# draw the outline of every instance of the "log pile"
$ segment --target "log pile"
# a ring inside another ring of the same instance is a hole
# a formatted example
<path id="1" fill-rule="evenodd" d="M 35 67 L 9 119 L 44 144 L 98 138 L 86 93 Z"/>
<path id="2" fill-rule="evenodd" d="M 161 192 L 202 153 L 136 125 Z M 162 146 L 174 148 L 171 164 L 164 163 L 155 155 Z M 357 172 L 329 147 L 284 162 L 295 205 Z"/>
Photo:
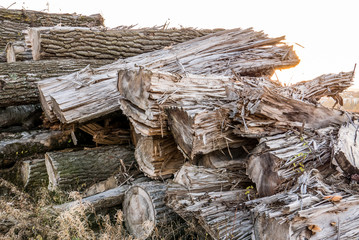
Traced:
<path id="1" fill-rule="evenodd" d="M 86 25 L 66 27 L 37 25 L 25 31 L 26 39 L 10 43 L 7 48 L 17 62 L 0 64 L 0 160 L 1 177 L 15 181 L 27 191 L 33 191 L 46 184 L 50 191 L 79 191 L 83 199 L 47 208 L 60 213 L 89 202 L 95 211 L 114 208 L 122 208 L 127 231 L 137 239 L 147 239 L 160 228 L 180 219 L 196 230 L 199 238 L 222 239 L 355 239 L 359 237 L 358 203 L 359 159 L 358 135 L 359 123 L 357 114 L 334 108 L 327 108 L 320 104 L 321 97 L 332 97 L 338 105 L 344 105 L 340 93 L 353 84 L 354 71 L 323 75 L 311 80 L 287 86 L 270 79 L 275 70 L 293 67 L 300 62 L 292 48 L 283 42 L 284 37 L 269 38 L 266 34 L 249 29 L 213 30 L 177 29 L 132 29 L 98 30 L 89 19 Z M 30 48 L 32 56 L 31 62 L 25 55 Z M 16 172 L 16 179 L 11 179 L 12 172 Z M 22 53 L 17 46 L 25 46 Z"/>

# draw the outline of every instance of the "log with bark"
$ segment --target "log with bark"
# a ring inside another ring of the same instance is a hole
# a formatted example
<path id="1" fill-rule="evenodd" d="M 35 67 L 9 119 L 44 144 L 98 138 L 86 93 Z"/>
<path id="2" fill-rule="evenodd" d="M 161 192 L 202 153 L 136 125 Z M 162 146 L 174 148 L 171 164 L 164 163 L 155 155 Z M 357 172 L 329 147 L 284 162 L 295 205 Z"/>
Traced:
<path id="1" fill-rule="evenodd" d="M 119 29 L 121 30 L 111 29 L 108 30 L 104 29 L 88 28 L 72 27 L 42 27 L 38 28 L 30 28 L 25 32 L 28 45 L 27 48 L 31 48 L 33 60 L 48 59 L 72 58 L 79 59 L 104 59 L 113 60 L 135 56 L 139 54 L 153 51 L 202 36 L 220 30 L 198 30 L 190 28 L 172 29 Z"/>
<path id="2" fill-rule="evenodd" d="M 96 14 L 89 16 L 80 15 L 76 14 L 60 14 L 48 13 L 23 9 L 19 10 L 0 8 L 0 49 L 4 49 L 8 42 L 19 40 L 23 40 L 22 31 L 30 27 L 50 26 L 54 26 L 60 24 L 63 26 L 94 27 L 97 26 L 103 26 L 104 20 L 100 14 Z"/>
<path id="3" fill-rule="evenodd" d="M 132 147 L 122 145 L 120 146 L 109 146 L 77 151 L 48 152 L 45 154 L 46 166 L 49 177 L 49 189 L 54 190 L 56 189 L 61 190 L 81 190 L 95 183 L 106 179 L 111 176 L 119 170 L 126 171 L 132 167 L 134 167 L 134 152 Z"/>
<path id="4" fill-rule="evenodd" d="M 177 149 L 177 145 L 176 145 L 172 136 L 163 137 L 159 136 L 153 137 L 142 137 L 138 142 L 136 147 L 135 154 L 136 160 L 142 172 L 144 172 L 148 177 L 156 179 L 168 178 L 181 168 L 185 161 L 185 160 L 181 152 Z"/>
<path id="5" fill-rule="evenodd" d="M 252 208 L 254 227 L 254 233 L 255 239 L 349 239 L 356 239 L 359 235 L 358 229 L 359 223 L 358 219 L 359 211 L 358 205 L 359 199 L 355 193 L 347 188 L 344 192 L 324 182 L 322 177 L 316 169 L 303 173 L 298 179 L 298 183 L 294 189 L 268 197 L 253 200 L 245 203 Z"/>
<path id="6" fill-rule="evenodd" d="M 285 133 L 267 137 L 261 138 L 259 144 L 251 153 L 248 163 L 247 173 L 250 178 L 256 185 L 259 196 L 269 196 L 279 192 L 288 188 L 294 184 L 297 177 L 301 175 L 304 171 L 315 168 L 321 170 L 323 174 L 328 175 L 336 171 L 330 167 L 331 157 L 331 146 L 333 139 L 337 137 L 338 127 L 328 127 L 326 128 L 318 129 L 301 133 L 294 130 L 291 130 Z"/>
<path id="7" fill-rule="evenodd" d="M 36 154 L 40 154 L 49 151 L 64 148 L 70 145 L 68 142 L 70 139 L 70 133 L 68 132 L 45 130 L 33 130 L 33 131 L 13 133 L 0 133 L 0 168 L 9 167 L 13 165 L 17 160 L 30 157 L 36 157 Z"/>
<path id="8" fill-rule="evenodd" d="M 34 159 L 32 160 L 26 160 L 21 163 L 21 176 L 24 189 L 31 191 L 34 190 L 39 187 L 44 187 L 48 185 L 48 175 L 46 170 L 45 159 Z"/>
<path id="9" fill-rule="evenodd" d="M 97 123 L 88 123 L 80 126 L 79 125 L 79 129 L 93 136 L 93 141 L 97 144 L 111 145 L 122 144 L 129 144 L 130 142 L 130 133 L 128 129 L 114 128 L 104 127 Z"/>
<path id="10" fill-rule="evenodd" d="M 164 200 L 167 188 L 166 184 L 161 182 L 143 182 L 145 183 L 140 183 L 133 186 L 126 192 L 124 201 L 123 202 L 123 207 L 124 219 L 127 230 L 137 239 L 146 239 L 153 233 L 155 228 L 167 224 L 178 216 L 169 208 L 165 204 Z"/>
<path id="11" fill-rule="evenodd" d="M 10 63 L 18 61 L 29 61 L 33 59 L 31 49 L 27 47 L 24 41 L 18 41 L 14 42 L 9 42 L 6 46 L 5 50 L 6 54 L 6 60 L 9 64 Z"/>
<path id="12" fill-rule="evenodd" d="M 237 178 L 238 174 L 228 173 L 223 169 L 208 169 L 200 167 L 185 164 L 176 175 L 173 183 L 169 184 L 167 192 L 167 200 L 166 204 L 172 208 L 176 213 L 189 222 L 193 219 L 198 220 L 198 225 L 194 226 L 201 232 L 203 228 L 213 239 L 251 239 L 253 225 L 251 221 L 250 211 L 244 207 L 244 203 L 253 192 L 252 190 L 244 188 L 242 184 Z"/>
<path id="13" fill-rule="evenodd" d="M 57 60 L 20 62 L 12 63 L 0 63 L 0 107 L 1 107 L 39 103 L 39 96 L 36 83 L 41 80 L 59 76 L 77 71 L 89 65 L 95 67 L 99 67 L 110 63 L 112 61 L 98 60 L 74 60 L 71 59 L 67 60 Z"/>
<path id="14" fill-rule="evenodd" d="M 32 104 L 28 105 L 12 106 L 8 107 L 0 108 L 0 132 L 2 128 L 6 128 L 12 126 L 22 126 L 23 128 L 28 130 L 35 127 L 40 124 L 40 117 L 42 112 L 39 104 L 35 105 Z"/>
<path id="15" fill-rule="evenodd" d="M 77 122 L 82 121 L 83 116 L 89 119 L 100 116 L 107 113 L 118 109 L 119 103 L 115 104 L 114 99 L 121 99 L 120 94 L 115 90 L 109 91 L 108 88 L 117 82 L 117 73 L 119 70 L 132 69 L 135 65 L 175 73 L 183 72 L 197 74 L 232 74 L 230 68 L 242 75 L 270 75 L 276 69 L 288 68 L 296 65 L 299 61 L 291 47 L 281 43 L 282 38 L 277 38 L 271 39 L 261 32 L 256 32 L 250 29 L 243 30 L 239 29 L 235 29 L 218 32 L 164 49 L 124 59 L 98 69 L 89 70 L 84 70 L 76 74 L 65 76 L 59 79 L 47 80 L 48 84 L 44 85 L 40 82 L 38 85 L 40 93 L 42 97 L 42 105 L 50 119 L 54 119 L 52 112 L 52 100 L 56 100 L 66 123 Z M 99 107 L 93 111 L 89 110 L 93 108 L 86 105 L 92 105 L 95 101 Z M 80 113 L 87 113 L 74 118 L 71 116 L 73 111 Z M 98 84 L 108 86 L 105 91 L 99 90 Z M 57 87 L 61 82 L 61 92 Z M 68 119 L 67 114 L 66 109 L 70 111 Z M 119 85 L 123 79 L 119 77 Z M 97 92 L 93 92 L 93 85 Z M 75 78 L 77 82 L 72 82 Z M 230 67 L 227 65 L 230 61 Z"/>

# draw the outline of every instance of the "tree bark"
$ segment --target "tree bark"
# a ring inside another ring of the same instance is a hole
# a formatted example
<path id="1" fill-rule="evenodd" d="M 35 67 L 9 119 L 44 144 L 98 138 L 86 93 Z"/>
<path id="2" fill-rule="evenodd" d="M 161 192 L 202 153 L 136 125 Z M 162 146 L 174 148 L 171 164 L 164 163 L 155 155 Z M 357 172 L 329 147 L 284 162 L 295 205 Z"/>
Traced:
<path id="1" fill-rule="evenodd" d="M 21 176 L 24 189 L 31 191 L 34 190 L 39 187 L 47 186 L 48 184 L 48 175 L 46 170 L 45 159 L 36 159 L 32 160 L 27 160 L 22 162 L 21 165 Z"/>
<path id="2" fill-rule="evenodd" d="M 25 33 L 30 41 L 30 45 L 28 47 L 32 49 L 33 60 L 48 59 L 73 58 L 78 59 L 102 59 L 113 60 L 135 56 L 139 54 L 153 51 L 179 43 L 214 32 L 216 30 L 197 30 L 188 28 L 176 29 L 125 29 L 117 30 L 113 29 L 109 30 L 102 29 L 71 27 L 42 27 L 38 28 L 30 28 Z"/>
<path id="3" fill-rule="evenodd" d="M 172 221 L 176 216 L 172 210 L 166 206 L 164 200 L 167 187 L 165 183 L 159 182 L 144 182 L 131 187 L 126 193 L 123 205 L 124 218 L 127 230 L 137 239 L 147 239 L 153 232 L 156 227 L 167 224 L 167 223 Z"/>
<path id="4" fill-rule="evenodd" d="M 244 189 L 238 189 L 239 186 L 243 187 L 242 183 L 238 184 L 237 174 L 228 173 L 223 169 L 208 169 L 185 164 L 176 175 L 173 182 L 169 186 L 167 192 L 167 205 L 183 218 L 188 221 L 196 218 L 198 222 L 197 228 L 202 228 L 214 239 L 251 239 L 252 229 L 253 225 L 251 221 L 250 210 L 243 208 L 243 204 L 247 199 L 248 195 L 253 194 L 252 190 Z"/>
<path id="5" fill-rule="evenodd" d="M 41 109 L 40 105 L 36 104 L 38 105 L 26 105 L 16 106 L 10 107 L 0 108 L 0 129 L 12 126 L 22 126 L 27 129 L 30 129 L 34 127 L 38 124 L 39 124 L 41 113 Z"/>
<path id="6" fill-rule="evenodd" d="M 4 49 L 7 43 L 13 41 L 19 40 L 23 40 L 22 31 L 30 27 L 50 26 L 54 26 L 60 24 L 63 26 L 94 27 L 97 26 L 103 26 L 104 20 L 100 14 L 90 15 L 92 16 L 86 16 L 75 14 L 56 14 L 27 10 L 17 10 L 1 8 L 0 11 L 0 49 Z"/>
<path id="7" fill-rule="evenodd" d="M 256 185 L 259 196 L 269 196 L 279 192 L 293 185 L 295 181 L 303 172 L 314 168 L 328 171 L 332 174 L 335 170 L 328 166 L 331 160 L 331 140 L 336 138 L 338 129 L 329 126 L 328 128 L 318 129 L 312 132 L 306 132 L 301 135 L 297 132 L 293 131 L 289 131 L 285 133 L 259 139 L 260 143 L 251 153 L 252 155 L 249 159 L 248 163 L 247 174 Z"/>
<path id="8" fill-rule="evenodd" d="M 10 63 L 0 63 L 0 107 L 31 104 L 39 103 L 39 96 L 36 83 L 41 80 L 48 78 L 56 77 L 77 71 L 89 65 L 97 67 L 110 63 L 110 61 L 98 60 L 63 60 L 59 61 L 57 60 L 41 61 L 33 62 L 35 61 Z"/>
<path id="9" fill-rule="evenodd" d="M 33 59 L 31 49 L 27 47 L 24 41 L 18 41 L 14 42 L 9 42 L 6 47 L 5 49 L 6 55 L 6 59 L 7 63 L 10 63 L 18 61 L 29 61 Z"/>
<path id="10" fill-rule="evenodd" d="M 173 138 L 170 136 L 163 138 L 159 136 L 157 137 L 142 137 L 137 144 L 136 148 L 135 153 L 136 160 L 142 172 L 147 176 L 154 179 L 167 178 L 173 175 L 177 171 L 178 171 L 183 164 L 185 160 L 181 152 L 178 150 Z"/>
<path id="11" fill-rule="evenodd" d="M 106 179 L 118 171 L 118 169 L 124 166 L 129 167 L 133 166 L 133 160 L 134 162 L 133 149 L 129 146 L 109 146 L 103 147 L 78 151 L 68 152 L 48 152 L 45 154 L 46 166 L 49 177 L 49 189 L 70 190 L 81 190 L 95 183 Z M 124 168 L 123 171 L 127 171 Z"/>
<path id="12" fill-rule="evenodd" d="M 19 160 L 27 157 L 34 156 L 34 154 L 38 154 L 68 146 L 68 141 L 70 137 L 68 132 L 55 131 L 47 130 L 34 130 L 34 131 L 15 133 L 0 133 L 0 168 L 9 167 Z"/>
<path id="13" fill-rule="evenodd" d="M 56 102 L 58 97 L 61 99 L 65 95 L 69 97 L 78 95 L 84 98 L 79 101 L 72 101 L 71 108 L 80 113 L 85 113 L 81 116 L 87 116 L 87 113 L 92 112 L 93 118 L 109 111 L 115 111 L 120 104 L 114 105 L 113 98 L 121 99 L 120 94 L 115 90 L 109 91 L 106 87 L 106 91 L 99 90 L 98 87 L 96 92 L 88 89 L 99 84 L 102 86 L 104 82 L 108 82 L 104 85 L 109 86 L 117 83 L 117 73 L 119 70 L 130 69 L 137 65 L 153 69 L 175 73 L 183 72 L 197 74 L 225 74 L 230 75 L 227 65 L 230 61 L 232 69 L 242 75 L 268 75 L 273 73 L 274 69 L 280 69 L 294 66 L 299 62 L 297 57 L 290 47 L 285 45 L 280 45 L 283 38 L 269 39 L 264 33 L 255 32 L 250 29 L 245 30 L 236 29 L 219 32 L 212 34 L 164 49 L 128 58 L 92 71 L 84 70 L 79 73 L 62 77 L 66 81 L 60 81 L 57 79 L 47 80 L 48 84 L 45 86 L 41 83 L 38 84 L 42 100 L 43 109 L 50 109 L 46 114 L 52 118 L 51 107 L 51 95 Z M 89 110 L 86 103 L 92 104 L 93 102 L 98 102 L 103 106 L 95 112 Z M 66 123 L 81 121 L 81 118 L 73 119 L 70 118 Z M 69 103 L 60 101 L 59 105 L 59 109 L 65 109 L 60 105 Z M 59 84 L 60 82 L 62 90 L 52 87 Z M 78 83 L 71 82 L 75 77 Z M 110 99 L 106 105 L 107 96 Z M 105 102 L 104 106 L 101 102 Z M 75 88 L 78 88 L 75 93 Z"/>
<path id="14" fill-rule="evenodd" d="M 341 126 L 338 133 L 338 137 L 333 147 L 334 155 L 332 162 L 337 168 L 341 172 L 343 172 L 345 176 L 352 177 L 354 180 L 359 174 L 359 170 L 358 165 L 359 167 L 358 159 L 359 149 L 357 144 L 358 142 L 357 136 L 358 132 L 358 121 L 348 123 Z"/>

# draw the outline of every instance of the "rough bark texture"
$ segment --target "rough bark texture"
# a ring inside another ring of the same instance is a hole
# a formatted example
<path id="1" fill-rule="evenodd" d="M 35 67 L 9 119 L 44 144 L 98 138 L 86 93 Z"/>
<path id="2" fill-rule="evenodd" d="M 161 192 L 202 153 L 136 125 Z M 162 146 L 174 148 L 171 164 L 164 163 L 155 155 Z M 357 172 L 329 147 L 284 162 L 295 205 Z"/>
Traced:
<path id="1" fill-rule="evenodd" d="M 0 107 L 38 103 L 39 103 L 39 96 L 36 83 L 41 80 L 71 73 L 79 70 L 89 65 L 95 67 L 99 67 L 109 63 L 111 61 L 97 60 L 50 60 L 48 61 L 41 61 L 33 62 L 35 61 L 10 63 L 0 63 Z"/>
<path id="2" fill-rule="evenodd" d="M 86 16 L 74 14 L 56 14 L 27 10 L 16 10 L 10 9 L 0 8 L 0 49 L 4 49 L 7 43 L 13 41 L 19 40 L 23 40 L 22 31 L 30 27 L 50 26 L 54 26 L 60 24 L 63 26 L 79 26 L 86 27 L 103 26 L 104 20 L 100 14 L 90 15 L 92 16 Z"/>
<path id="3" fill-rule="evenodd" d="M 113 60 L 135 56 L 139 54 L 153 51 L 202 36 L 216 31 L 214 30 L 199 30 L 183 28 L 181 29 L 123 29 L 119 30 L 113 29 L 108 30 L 104 29 L 69 27 L 52 27 L 50 28 L 43 27 L 39 28 L 31 28 L 26 31 L 27 37 L 30 43 L 28 47 L 32 49 L 33 60 L 48 59 L 70 58 L 81 59 L 104 59 Z"/>
<path id="4" fill-rule="evenodd" d="M 338 136 L 337 140 L 333 147 L 334 157 L 332 161 L 334 165 L 336 165 L 339 171 L 344 173 L 348 177 L 352 176 L 354 177 L 359 175 L 359 157 L 358 159 L 359 154 L 358 139 L 357 137 L 358 133 L 358 122 L 357 121 L 342 125 L 340 129 L 339 128 Z"/>
<path id="5" fill-rule="evenodd" d="M 176 217 L 175 213 L 169 208 L 165 204 L 164 200 L 167 187 L 165 183 L 159 182 L 144 182 L 131 187 L 126 193 L 123 205 L 124 218 L 127 230 L 137 239 L 147 239 L 153 232 L 156 227 L 166 224 Z"/>
<path id="6" fill-rule="evenodd" d="M 331 168 L 327 166 L 331 161 L 331 137 L 336 136 L 338 129 L 331 127 L 322 129 L 318 129 L 312 132 L 308 132 L 301 134 L 294 131 L 289 131 L 285 133 L 263 138 L 261 138 L 258 146 L 252 151 L 252 155 L 249 159 L 248 163 L 247 174 L 256 185 L 259 196 L 269 196 L 281 191 L 295 183 L 296 178 L 309 169 L 318 168 L 326 169 L 329 172 Z"/>
<path id="7" fill-rule="evenodd" d="M 48 175 L 46 170 L 45 159 L 35 159 L 33 160 L 27 160 L 22 162 L 21 165 L 21 173 L 22 181 L 24 189 L 31 191 L 34 190 L 39 187 L 43 187 L 48 185 L 48 179 L 49 181 Z"/>
<path id="8" fill-rule="evenodd" d="M 37 130 L 33 131 L 16 133 L 0 133 L 0 168 L 8 167 L 14 164 L 17 160 L 37 154 L 56 149 L 63 148 L 68 146 L 68 141 L 70 137 L 68 132 L 55 131 L 47 130 Z"/>
<path id="9" fill-rule="evenodd" d="M 191 221 L 191 219 L 197 219 L 199 224 L 195 228 L 202 228 L 214 239 L 251 239 L 253 225 L 251 221 L 250 210 L 243 208 L 243 204 L 252 190 L 238 189 L 239 184 L 235 174 L 231 173 L 227 173 L 224 169 L 208 169 L 185 164 L 176 175 L 174 179 L 174 183 L 170 184 L 167 191 L 167 205 L 171 207 L 174 211 L 187 221 Z"/>
<path id="10" fill-rule="evenodd" d="M 144 172 L 148 177 L 156 179 L 161 178 L 167 178 L 171 176 L 177 171 L 178 171 L 183 164 L 185 160 L 183 156 L 177 147 L 172 136 L 168 136 L 163 138 L 159 136 L 157 137 L 142 137 L 137 144 L 136 148 L 135 153 L 136 160 L 142 172 Z"/>
<path id="11" fill-rule="evenodd" d="M 40 105 L 36 104 L 38 105 L 27 105 L 15 106 L 0 108 L 0 132 L 2 127 L 3 128 L 4 128 L 12 126 L 22 126 L 27 129 L 30 129 L 34 127 L 40 123 L 41 109 Z"/>
<path id="12" fill-rule="evenodd" d="M 95 183 L 106 179 L 118 171 L 123 166 L 133 166 L 134 160 L 133 149 L 129 146 L 109 146 L 105 147 L 102 147 L 78 151 L 66 152 L 48 152 L 45 154 L 46 166 L 49 177 L 49 189 L 72 190 L 80 190 Z"/>
<path id="13" fill-rule="evenodd" d="M 345 192 L 351 192 L 347 186 L 342 190 L 346 191 L 341 193 L 340 188 L 328 185 L 324 182 L 317 170 L 313 169 L 311 171 L 303 173 L 298 179 L 298 183 L 295 188 L 284 193 L 277 194 L 269 197 L 257 199 L 246 203 L 247 206 L 253 207 L 254 234 L 256 239 L 276 239 L 280 240 L 293 239 L 329 239 L 333 240 L 342 239 L 355 239 L 359 237 L 358 227 L 359 223 L 358 218 L 359 213 L 358 204 L 358 197 L 351 194 L 346 194 Z"/>
<path id="14" fill-rule="evenodd" d="M 233 74 L 229 71 L 228 62 L 230 62 L 233 70 L 243 75 L 268 75 L 272 73 L 274 69 L 288 68 L 294 66 L 299 62 L 297 57 L 290 47 L 281 43 L 282 38 L 270 39 L 263 33 L 255 32 L 250 29 L 243 30 L 239 29 L 222 31 L 183 43 L 175 45 L 170 48 L 160 50 L 125 59 L 92 71 L 88 70 L 84 70 L 77 74 L 68 76 L 61 81 L 57 79 L 50 80 L 51 84 L 57 85 L 61 82 L 61 90 L 53 88 L 50 84 L 45 90 L 40 82 L 39 86 L 40 92 L 43 97 L 42 104 L 44 109 L 50 109 L 46 114 L 52 118 L 51 107 L 51 95 L 56 102 L 57 100 L 55 94 L 62 99 L 65 95 L 69 99 L 73 96 L 77 95 L 84 98 L 75 101 L 66 101 L 60 100 L 59 107 L 64 114 L 66 107 L 62 108 L 62 104 L 68 104 L 72 102 L 71 107 L 79 113 L 83 112 L 87 113 L 91 112 L 86 103 L 91 104 L 94 102 L 99 102 L 100 108 L 92 112 L 94 118 L 104 113 L 118 109 L 119 103 L 116 105 L 114 99 L 120 99 L 120 94 L 115 90 L 110 91 L 106 88 L 103 92 L 99 87 L 95 93 L 89 89 L 98 84 L 109 86 L 117 83 L 117 70 L 131 69 L 135 66 L 141 66 L 153 69 L 157 69 L 174 73 L 184 72 L 182 71 L 195 74 Z M 81 118 L 74 119 L 70 118 L 66 123 L 81 121 Z M 76 75 L 79 84 L 72 82 Z M 62 91 L 66 91 L 66 94 L 61 94 Z M 110 99 L 106 104 L 106 98 Z"/>

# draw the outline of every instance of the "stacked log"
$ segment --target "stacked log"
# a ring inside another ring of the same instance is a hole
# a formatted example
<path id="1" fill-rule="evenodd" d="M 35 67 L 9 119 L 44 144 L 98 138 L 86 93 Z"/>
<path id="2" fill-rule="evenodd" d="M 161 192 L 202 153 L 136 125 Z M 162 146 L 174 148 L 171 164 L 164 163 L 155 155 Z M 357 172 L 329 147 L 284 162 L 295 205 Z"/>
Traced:
<path id="1" fill-rule="evenodd" d="M 1 38 L 0 43 L 0 49 L 4 49 L 8 42 L 12 42 L 18 40 L 23 40 L 24 36 L 22 35 L 22 31 L 30 27 L 51 26 L 55 26 L 59 24 L 66 26 L 88 27 L 103 26 L 104 20 L 100 14 L 90 15 L 92 16 L 86 16 L 75 14 L 53 14 L 36 11 L 21 9 L 23 10 L 16 10 L 10 9 L 0 8 L 0 34 Z"/>

